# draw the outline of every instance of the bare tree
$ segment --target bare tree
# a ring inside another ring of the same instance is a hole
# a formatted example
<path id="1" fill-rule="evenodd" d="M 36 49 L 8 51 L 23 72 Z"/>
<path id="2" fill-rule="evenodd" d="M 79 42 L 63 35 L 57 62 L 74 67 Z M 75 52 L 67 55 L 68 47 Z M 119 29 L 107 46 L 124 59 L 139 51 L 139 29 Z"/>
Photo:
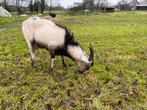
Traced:
<path id="1" fill-rule="evenodd" d="M 39 13 L 39 10 L 42 14 L 44 12 L 45 6 L 45 0 L 30 0 L 29 7 L 31 12 L 33 13 L 34 10 L 36 13 Z"/>
<path id="2" fill-rule="evenodd" d="M 95 0 L 96 8 L 97 12 L 101 11 L 100 5 L 101 1 L 102 0 Z"/>
<path id="3" fill-rule="evenodd" d="M 106 11 L 106 7 L 108 4 L 108 0 L 95 0 L 96 6 L 98 12 L 101 11 L 102 8 L 104 8 L 104 13 Z"/>
<path id="4" fill-rule="evenodd" d="M 36 11 L 37 14 L 39 11 L 39 0 L 35 0 L 33 6 L 33 10 Z"/>
<path id="5" fill-rule="evenodd" d="M 16 8 L 19 14 L 23 13 L 22 12 L 22 10 L 23 2 L 26 0 L 16 0 Z"/>
<path id="6" fill-rule="evenodd" d="M 138 0 L 133 0 L 135 4 L 136 3 L 136 4 L 140 4 Z M 144 0 L 145 1 L 145 0 Z M 146 0 L 147 1 L 147 0 Z"/>
<path id="7" fill-rule="evenodd" d="M 141 4 L 137 1 L 139 0 L 133 0 L 131 1 L 134 7 L 135 6 L 138 4 Z"/>
<path id="8" fill-rule="evenodd" d="M 34 10 L 33 7 L 33 0 L 31 0 L 29 4 L 30 11 L 32 14 Z"/>
<path id="9" fill-rule="evenodd" d="M 120 4 L 125 5 L 123 4 L 127 4 L 128 1 L 126 0 L 120 0 L 119 3 Z"/>
<path id="10" fill-rule="evenodd" d="M 40 3 L 41 13 L 43 13 L 45 8 L 45 0 L 40 0 Z"/>
<path id="11" fill-rule="evenodd" d="M 8 4 L 9 2 L 9 0 L 5 0 L 3 1 L 4 3 L 4 8 L 7 10 L 9 10 Z"/>
<path id="12" fill-rule="evenodd" d="M 132 11 L 135 11 L 136 7 L 137 4 L 141 4 L 137 1 L 139 0 L 132 0 L 131 3 L 132 1 L 131 8 L 132 6 Z"/>
<path id="13" fill-rule="evenodd" d="M 127 11 L 130 10 L 128 11 L 132 10 L 132 8 L 130 4 L 130 1 L 126 0 L 120 0 L 122 1 L 118 2 L 118 8 L 122 11 Z"/>
<path id="14" fill-rule="evenodd" d="M 94 5 L 95 0 L 83 0 L 83 9 L 85 10 L 86 9 L 93 10 L 94 8 L 95 3 Z"/>
<path id="15" fill-rule="evenodd" d="M 86 10 L 86 7 L 88 0 L 83 0 L 83 9 Z"/>
<path id="16" fill-rule="evenodd" d="M 52 0 L 50 0 L 50 12 L 48 13 L 51 13 L 52 9 Z"/>

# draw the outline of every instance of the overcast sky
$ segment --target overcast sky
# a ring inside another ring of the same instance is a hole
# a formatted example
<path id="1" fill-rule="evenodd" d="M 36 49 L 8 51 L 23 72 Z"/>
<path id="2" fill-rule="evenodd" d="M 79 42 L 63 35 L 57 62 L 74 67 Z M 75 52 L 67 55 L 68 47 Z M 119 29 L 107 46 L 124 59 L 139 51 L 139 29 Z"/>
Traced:
<path id="1" fill-rule="evenodd" d="M 60 2 L 62 6 L 67 7 L 71 6 L 71 4 L 72 6 L 74 2 L 82 2 L 82 0 L 59 0 L 59 2 Z M 117 3 L 117 2 L 121 0 L 108 0 L 109 3 L 113 5 Z"/>
<path id="2" fill-rule="evenodd" d="M 66 8 L 71 6 L 75 3 L 73 2 L 82 2 L 84 0 L 52 0 L 54 2 L 59 3 Z M 108 0 L 108 1 L 110 5 L 114 5 L 118 3 L 118 1 L 122 1 L 120 0 Z M 13 2 L 16 0 L 9 0 L 10 2 L 14 1 Z M 137 1 L 141 1 L 143 0 L 139 0 Z M 0 1 L 4 1 L 2 0 L 0 0 Z M 50 1 L 50 0 L 46 0 L 49 1 Z"/>
<path id="3" fill-rule="evenodd" d="M 61 5 L 67 8 L 67 7 L 72 6 L 74 2 L 82 2 L 84 0 L 56 0 L 56 1 L 60 2 Z M 110 5 L 114 5 L 118 3 L 118 2 L 122 0 L 108 0 L 108 2 Z M 143 0 L 139 0 L 137 1 L 141 1 Z M 130 0 L 128 0 L 128 1 L 129 1 Z M 54 1 L 54 0 L 53 0 L 53 1 Z"/>

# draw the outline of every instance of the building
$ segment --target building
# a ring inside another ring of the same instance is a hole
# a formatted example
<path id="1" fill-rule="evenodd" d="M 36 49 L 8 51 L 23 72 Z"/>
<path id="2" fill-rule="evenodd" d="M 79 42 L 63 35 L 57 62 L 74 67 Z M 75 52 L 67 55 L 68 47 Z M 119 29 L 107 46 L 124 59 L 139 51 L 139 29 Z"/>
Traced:
<path id="1" fill-rule="evenodd" d="M 147 2 L 146 4 L 142 4 L 136 5 L 136 10 L 147 10 Z"/>
<path id="2" fill-rule="evenodd" d="M 2 7 L 0 7 L 0 17 L 11 17 L 12 16 L 10 12 L 9 12 L 5 9 Z"/>
<path id="3" fill-rule="evenodd" d="M 111 13 L 115 11 L 115 7 L 102 7 L 101 10 L 102 12 Z"/>

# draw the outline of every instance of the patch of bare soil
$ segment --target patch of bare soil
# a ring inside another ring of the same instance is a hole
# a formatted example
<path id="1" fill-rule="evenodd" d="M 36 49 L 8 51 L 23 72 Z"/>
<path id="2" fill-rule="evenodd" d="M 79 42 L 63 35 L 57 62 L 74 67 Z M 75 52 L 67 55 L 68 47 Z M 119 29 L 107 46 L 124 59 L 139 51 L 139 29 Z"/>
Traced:
<path id="1" fill-rule="evenodd" d="M 20 24 L 22 23 L 14 23 L 16 24 L 12 24 L 0 26 L 0 32 L 5 31 L 9 29 L 15 28 L 22 25 Z"/>
<path id="2" fill-rule="evenodd" d="M 147 15 L 147 12 L 140 12 L 140 14 L 145 15 Z"/>

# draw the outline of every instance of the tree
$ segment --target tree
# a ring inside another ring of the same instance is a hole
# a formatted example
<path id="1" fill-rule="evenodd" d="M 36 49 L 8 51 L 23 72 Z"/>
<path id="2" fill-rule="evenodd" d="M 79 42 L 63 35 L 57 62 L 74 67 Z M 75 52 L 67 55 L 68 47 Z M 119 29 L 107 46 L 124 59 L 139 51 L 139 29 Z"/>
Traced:
<path id="1" fill-rule="evenodd" d="M 141 4 L 137 1 L 139 0 L 133 0 L 129 3 L 131 3 L 134 8 L 137 4 Z"/>
<path id="2" fill-rule="evenodd" d="M 32 14 L 34 10 L 33 7 L 33 0 L 31 0 L 29 4 L 30 11 Z"/>
<path id="3" fill-rule="evenodd" d="M 87 9 L 86 8 L 86 6 L 87 0 L 83 0 L 83 10 Z"/>
<path id="4" fill-rule="evenodd" d="M 48 13 L 51 13 L 52 9 L 52 0 L 50 0 L 50 12 Z"/>
<path id="5" fill-rule="evenodd" d="M 138 0 L 133 0 L 133 1 L 135 4 L 141 4 L 138 2 Z M 145 1 L 145 0 L 144 0 Z M 147 1 L 147 0 L 146 0 Z"/>
<path id="6" fill-rule="evenodd" d="M 96 8 L 97 12 L 99 12 L 101 10 L 100 5 L 101 0 L 95 0 Z"/>
<path id="7" fill-rule="evenodd" d="M 83 0 L 83 9 L 86 10 L 86 9 L 93 10 L 95 6 L 94 1 L 95 0 Z"/>
<path id="8" fill-rule="evenodd" d="M 134 11 L 136 9 L 136 5 L 141 3 L 138 2 L 138 0 L 131 0 L 130 4 L 129 2 L 131 9 L 132 7 L 132 11 Z"/>
<path id="9" fill-rule="evenodd" d="M 95 0 L 96 6 L 96 8 L 98 12 L 101 11 L 102 8 L 104 8 L 104 13 L 106 10 L 106 6 L 108 5 L 108 1 L 106 0 Z"/>
<path id="10" fill-rule="evenodd" d="M 33 6 L 33 10 L 36 11 L 37 15 L 39 11 L 39 3 L 40 5 L 39 0 L 35 0 Z"/>
<path id="11" fill-rule="evenodd" d="M 26 0 L 16 0 L 16 8 L 19 14 L 23 13 L 22 12 L 22 10 L 23 2 Z"/>
<path id="12" fill-rule="evenodd" d="M 7 10 L 9 10 L 8 3 L 10 1 L 7 0 L 2 1 L 4 2 L 4 8 Z"/>
<path id="13" fill-rule="evenodd" d="M 127 11 L 132 10 L 131 6 L 127 0 L 123 0 L 118 3 L 118 8 L 122 11 Z"/>
<path id="14" fill-rule="evenodd" d="M 41 0 L 40 2 L 42 2 L 40 4 L 41 12 L 42 14 L 45 8 L 45 0 Z"/>
<path id="15" fill-rule="evenodd" d="M 30 0 L 29 7 L 31 12 L 36 11 L 34 12 L 39 13 L 39 10 L 42 14 L 43 13 L 47 4 L 46 4 L 45 0 Z"/>

